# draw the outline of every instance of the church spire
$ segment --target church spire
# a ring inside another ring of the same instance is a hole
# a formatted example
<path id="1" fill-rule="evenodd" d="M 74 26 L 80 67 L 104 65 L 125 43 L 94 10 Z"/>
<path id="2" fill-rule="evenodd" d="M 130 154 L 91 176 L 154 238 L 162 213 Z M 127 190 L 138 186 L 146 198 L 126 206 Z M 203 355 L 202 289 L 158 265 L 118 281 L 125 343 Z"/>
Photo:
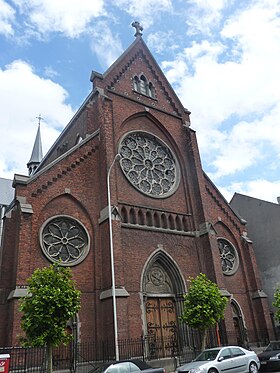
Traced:
<path id="1" fill-rule="evenodd" d="M 35 171 L 40 163 L 43 157 L 41 140 L 40 125 L 41 120 L 43 119 L 40 113 L 39 117 L 35 117 L 38 119 L 38 128 L 34 144 L 32 152 L 31 157 L 28 163 L 27 162 L 27 167 L 29 171 L 29 176 L 30 176 L 35 173 Z"/>

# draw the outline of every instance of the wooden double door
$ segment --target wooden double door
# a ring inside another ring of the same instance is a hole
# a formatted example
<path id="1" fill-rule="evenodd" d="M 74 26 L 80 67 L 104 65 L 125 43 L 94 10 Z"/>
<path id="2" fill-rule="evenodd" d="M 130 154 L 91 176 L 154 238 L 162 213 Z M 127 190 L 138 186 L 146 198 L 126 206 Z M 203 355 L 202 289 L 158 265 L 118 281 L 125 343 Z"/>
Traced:
<path id="1" fill-rule="evenodd" d="M 170 297 L 154 297 L 152 298 L 148 298 L 146 304 L 146 313 L 147 327 L 148 339 L 150 354 L 156 357 L 162 357 L 173 356 L 177 347 L 177 320 L 176 307 L 174 299 Z"/>

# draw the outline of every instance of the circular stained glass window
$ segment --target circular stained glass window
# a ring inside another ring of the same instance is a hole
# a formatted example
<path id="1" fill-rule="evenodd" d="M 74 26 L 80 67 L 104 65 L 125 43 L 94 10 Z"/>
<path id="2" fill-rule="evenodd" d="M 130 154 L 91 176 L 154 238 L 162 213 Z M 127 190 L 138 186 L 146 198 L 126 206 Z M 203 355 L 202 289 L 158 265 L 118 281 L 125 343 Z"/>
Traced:
<path id="1" fill-rule="evenodd" d="M 222 268 L 223 273 L 226 275 L 231 275 L 235 273 L 238 267 L 239 263 L 238 253 L 234 247 L 230 242 L 225 239 L 218 239 L 218 244 L 221 262 Z"/>
<path id="2" fill-rule="evenodd" d="M 79 222 L 77 220 L 67 216 L 57 216 L 46 221 L 43 225 L 40 232 L 40 243 L 43 252 L 48 259 L 53 262 L 58 262 L 62 265 L 67 266 L 72 266 L 76 265 L 85 259 L 89 251 L 89 242 L 90 244 L 89 236 L 84 226 Z"/>
<path id="3" fill-rule="evenodd" d="M 156 198 L 163 198 L 168 196 L 176 190 L 179 182 L 179 169 L 175 158 L 168 146 L 155 136 L 144 132 L 133 132 L 126 135 L 121 141 L 119 147 L 119 153 L 121 156 L 120 164 L 123 172 L 133 186 L 143 193 Z"/>

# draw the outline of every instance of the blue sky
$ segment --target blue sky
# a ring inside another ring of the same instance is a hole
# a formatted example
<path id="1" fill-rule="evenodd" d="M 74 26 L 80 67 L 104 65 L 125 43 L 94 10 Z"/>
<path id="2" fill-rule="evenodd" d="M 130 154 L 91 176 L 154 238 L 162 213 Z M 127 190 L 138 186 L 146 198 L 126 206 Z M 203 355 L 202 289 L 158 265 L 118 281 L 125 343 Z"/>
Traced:
<path id="1" fill-rule="evenodd" d="M 0 0 L 0 177 L 13 178 L 14 173 L 27 174 L 26 164 L 30 157 L 37 129 L 37 117 L 40 113 L 43 118 L 41 129 L 44 155 L 91 90 L 90 75 L 92 70 L 103 73 L 134 40 L 134 30 L 130 24 L 136 19 L 144 26 L 143 37 L 148 46 L 186 108 L 191 111 L 191 125 L 197 134 L 203 168 L 228 200 L 237 192 L 274 202 L 280 193 L 280 0 L 244 1 L 234 0 L 28 0 Z"/>

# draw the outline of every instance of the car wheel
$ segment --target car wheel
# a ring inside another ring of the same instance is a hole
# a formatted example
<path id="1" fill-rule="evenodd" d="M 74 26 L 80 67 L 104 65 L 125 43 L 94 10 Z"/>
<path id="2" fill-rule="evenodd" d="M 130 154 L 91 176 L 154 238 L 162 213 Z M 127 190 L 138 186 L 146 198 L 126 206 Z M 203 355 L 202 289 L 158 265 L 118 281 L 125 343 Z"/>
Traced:
<path id="1" fill-rule="evenodd" d="M 255 362 L 251 362 L 249 366 L 249 373 L 258 373 L 258 368 L 256 363 Z"/>
<path id="2" fill-rule="evenodd" d="M 209 368 L 211 369 L 207 372 L 210 373 L 218 373 L 216 369 L 212 368 Z"/>

